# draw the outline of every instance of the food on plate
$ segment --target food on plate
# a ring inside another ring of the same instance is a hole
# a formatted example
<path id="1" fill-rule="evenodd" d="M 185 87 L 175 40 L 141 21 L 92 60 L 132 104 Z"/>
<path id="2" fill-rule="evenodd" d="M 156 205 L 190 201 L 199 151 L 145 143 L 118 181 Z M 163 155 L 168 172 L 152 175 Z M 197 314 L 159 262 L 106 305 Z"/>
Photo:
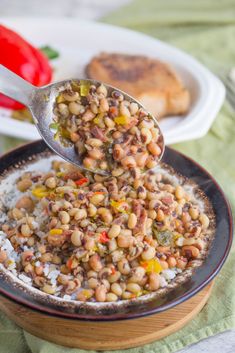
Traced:
<path id="1" fill-rule="evenodd" d="M 129 171 L 116 171 L 112 177 L 106 177 L 89 173 L 84 174 L 73 166 L 59 160 L 47 153 L 34 162 L 10 172 L 1 180 L 0 195 L 0 268 L 28 288 L 37 289 L 46 294 L 66 300 L 97 302 L 113 302 L 141 297 L 152 293 L 157 294 L 160 289 L 169 289 L 185 280 L 187 276 L 192 276 L 192 269 L 200 265 L 207 254 L 213 235 L 213 214 L 205 196 L 196 185 L 179 176 L 161 162 L 156 173 L 151 171 L 139 177 Z"/>
<path id="2" fill-rule="evenodd" d="M 102 84 L 95 85 L 88 81 L 81 80 L 72 82 L 61 88 L 54 107 L 54 120 L 50 127 L 55 131 L 55 138 L 65 144 L 69 142 L 73 144 L 85 168 L 95 171 L 115 171 L 119 166 L 119 170 L 134 169 L 139 175 L 141 171 L 155 167 L 163 151 L 163 139 L 157 124 L 147 112 L 138 104 L 127 99 L 118 91 L 114 89 L 109 90 Z"/>
<path id="3" fill-rule="evenodd" d="M 158 60 L 144 56 L 113 53 L 101 53 L 90 61 L 86 68 L 86 73 L 89 78 L 95 79 L 111 85 L 124 91 L 140 101 L 151 113 L 159 119 L 165 116 L 172 115 L 180 115 L 188 112 L 190 105 L 190 95 L 180 78 L 172 68 L 167 64 Z"/>
<path id="4" fill-rule="evenodd" d="M 36 86 L 42 86 L 47 84 L 51 82 L 52 76 L 52 69 L 46 56 L 38 49 L 34 47 L 24 39 L 20 35 L 8 28 L 0 24 L 0 46 L 1 48 L 0 63 L 26 80 Z M 12 109 L 14 110 L 21 109 L 25 106 L 9 98 L 2 94 L 0 94 L 0 106 L 6 108 Z"/>

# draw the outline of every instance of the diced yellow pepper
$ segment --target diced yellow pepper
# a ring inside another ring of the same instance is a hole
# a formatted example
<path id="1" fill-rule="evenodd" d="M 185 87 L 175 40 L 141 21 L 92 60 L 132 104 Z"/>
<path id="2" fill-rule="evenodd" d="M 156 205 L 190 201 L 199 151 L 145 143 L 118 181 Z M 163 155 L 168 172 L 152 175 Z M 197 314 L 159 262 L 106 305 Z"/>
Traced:
<path id="1" fill-rule="evenodd" d="M 51 235 L 60 235 L 64 232 L 63 231 L 62 229 L 58 229 L 54 228 L 55 229 L 51 229 L 50 232 Z"/>
<path id="2" fill-rule="evenodd" d="M 129 123 L 129 119 L 128 117 L 123 115 L 124 116 L 118 116 L 114 118 L 115 123 L 118 125 L 127 125 Z"/>
<path id="3" fill-rule="evenodd" d="M 81 80 L 80 83 L 80 95 L 83 96 L 87 96 L 89 93 L 90 87 L 90 83 Z"/>
<path id="4" fill-rule="evenodd" d="M 63 95 L 58 95 L 56 99 L 56 101 L 58 104 L 64 102 L 65 101 L 63 97 Z"/>
<path id="5" fill-rule="evenodd" d="M 82 290 L 82 293 L 85 297 L 87 299 L 91 298 L 92 294 L 92 292 L 88 290 L 84 290 L 86 289 Z"/>
<path id="6" fill-rule="evenodd" d="M 163 271 L 162 267 L 157 259 L 150 259 L 152 260 L 144 261 L 140 262 L 140 265 L 145 268 L 146 272 L 149 273 L 156 273 L 158 274 Z"/>
<path id="7" fill-rule="evenodd" d="M 41 187 L 35 187 L 32 191 L 32 195 L 38 198 L 40 198 L 47 197 L 48 195 L 48 190 L 43 186 L 39 186 Z"/>
<path id="8" fill-rule="evenodd" d="M 122 208 L 124 206 L 125 202 L 125 200 L 115 201 L 116 200 L 111 200 L 110 203 L 112 207 L 116 209 L 116 211 L 117 211 L 121 213 L 127 213 L 127 211 L 126 210 Z"/>

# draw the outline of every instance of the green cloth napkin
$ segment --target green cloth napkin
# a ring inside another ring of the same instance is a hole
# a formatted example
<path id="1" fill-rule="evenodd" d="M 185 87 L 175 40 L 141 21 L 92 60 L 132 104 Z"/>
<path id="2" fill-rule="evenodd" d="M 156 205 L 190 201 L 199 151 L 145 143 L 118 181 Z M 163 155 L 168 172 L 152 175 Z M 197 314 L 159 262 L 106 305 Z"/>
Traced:
<path id="1" fill-rule="evenodd" d="M 172 44 L 185 50 L 199 59 L 216 72 L 222 67 L 228 69 L 235 65 L 235 0 L 199 0 L 195 1 L 181 0 L 137 0 L 106 18 L 106 22 L 123 26 L 142 31 Z M 127 350 L 131 353 L 167 353 L 174 352 L 186 346 L 215 334 L 235 327 L 235 251 L 234 247 L 224 267 L 216 279 L 212 294 L 206 306 L 196 318 L 184 328 L 178 332 L 166 338 L 140 348 Z M 235 113 L 226 101 L 209 133 L 201 139 L 175 145 L 174 147 L 190 156 L 203 165 L 219 182 L 230 200 L 234 212 L 235 209 Z M 83 353 L 83 350 L 61 347 L 37 338 L 23 331 L 9 320 L 2 314 L 0 318 L 0 352 L 5 353 Z"/>

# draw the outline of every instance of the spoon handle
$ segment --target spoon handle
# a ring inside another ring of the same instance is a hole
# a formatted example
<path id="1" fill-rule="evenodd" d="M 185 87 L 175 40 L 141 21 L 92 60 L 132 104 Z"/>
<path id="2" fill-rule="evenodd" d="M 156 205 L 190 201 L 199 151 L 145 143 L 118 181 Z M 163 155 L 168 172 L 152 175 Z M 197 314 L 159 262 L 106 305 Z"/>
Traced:
<path id="1" fill-rule="evenodd" d="M 32 99 L 32 97 L 36 89 L 36 87 L 32 85 L 2 65 L 0 65 L 0 92 L 4 94 L 9 97 L 14 99 L 29 107 L 30 107 Z"/>

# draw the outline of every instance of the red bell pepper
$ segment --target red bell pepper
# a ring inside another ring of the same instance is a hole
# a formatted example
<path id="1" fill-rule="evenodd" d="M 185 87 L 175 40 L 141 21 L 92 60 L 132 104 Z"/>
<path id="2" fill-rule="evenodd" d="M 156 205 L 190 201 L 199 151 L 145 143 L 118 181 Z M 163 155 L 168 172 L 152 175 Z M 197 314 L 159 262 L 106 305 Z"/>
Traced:
<path id="1" fill-rule="evenodd" d="M 52 70 L 46 57 L 39 50 L 35 48 L 15 32 L 9 29 L 2 25 L 0 25 L 0 46 L 1 50 L 0 59 L 0 63 L 26 80 L 36 86 L 40 86 L 48 84 L 51 80 L 52 76 Z M 0 94 L 0 106 L 7 108 L 14 109 L 19 109 L 23 108 L 23 105 L 9 98 L 2 94 Z"/>

